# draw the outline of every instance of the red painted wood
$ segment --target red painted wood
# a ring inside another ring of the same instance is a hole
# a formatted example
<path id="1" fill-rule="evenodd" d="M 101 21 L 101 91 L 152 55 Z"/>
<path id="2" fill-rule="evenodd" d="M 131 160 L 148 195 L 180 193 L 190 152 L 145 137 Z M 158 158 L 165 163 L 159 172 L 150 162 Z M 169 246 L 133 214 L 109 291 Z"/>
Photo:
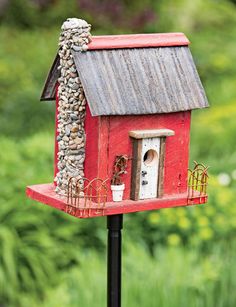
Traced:
<path id="1" fill-rule="evenodd" d="M 112 174 L 114 160 L 116 155 L 125 154 L 132 157 L 132 140 L 129 136 L 129 130 L 167 128 L 175 131 L 175 136 L 166 137 L 166 150 L 164 168 L 164 195 L 168 195 L 182 193 L 186 192 L 187 188 L 187 175 L 189 152 L 189 140 L 191 111 L 186 112 L 181 112 L 166 114 L 131 116 L 113 116 L 102 118 L 108 124 L 101 126 L 99 135 L 101 144 L 99 151 L 99 174 L 104 180 L 107 176 L 110 178 Z M 131 175 L 131 161 L 127 168 L 128 174 L 123 177 L 125 185 L 124 199 L 130 199 Z M 108 200 L 111 201 L 111 193 L 110 191 Z M 92 161 L 93 165 L 96 165 L 96 161 Z M 109 136 L 106 134 L 109 130 Z"/>
<path id="2" fill-rule="evenodd" d="M 84 177 L 90 180 L 96 178 L 100 178 L 104 180 L 108 179 L 108 175 L 107 171 L 108 165 L 106 162 L 104 165 L 104 161 L 108 161 L 108 149 L 109 127 L 109 117 L 92 117 L 88 106 L 87 104 L 86 115 L 85 125 L 86 139 L 85 159 L 84 172 Z"/>
<path id="3" fill-rule="evenodd" d="M 80 216 L 82 209 L 82 202 L 81 205 L 80 210 L 78 209 L 74 212 L 73 216 L 82 218 L 95 217 L 107 215 L 119 214 L 136 212 L 149 210 L 153 210 L 172 207 L 185 206 L 196 204 L 202 204 L 207 201 L 207 197 L 195 198 L 191 204 L 188 203 L 187 194 L 185 193 L 180 193 L 182 194 L 168 195 L 162 198 L 158 198 L 153 200 L 148 200 L 136 201 L 128 200 L 117 203 L 113 202 L 107 202 L 104 211 L 98 209 L 96 203 L 93 203 L 90 210 L 89 215 Z M 60 210 L 65 212 L 67 205 L 65 197 L 61 197 L 55 193 L 53 184 L 41 184 L 27 187 L 26 192 L 27 196 L 35 200 Z"/>
<path id="4" fill-rule="evenodd" d="M 129 136 L 129 130 L 167 128 L 175 131 L 175 136 L 167 137 L 166 142 L 166 150 L 164 168 L 164 195 L 178 194 L 185 193 L 187 189 L 187 175 L 189 151 L 189 141 L 190 123 L 191 111 L 166 114 L 131 116 L 112 116 L 92 117 L 88 106 L 87 105 L 85 123 L 86 141 L 85 177 L 91 180 L 97 177 L 105 180 L 112 177 L 113 165 L 116 155 L 122 154 L 126 154 L 131 157 L 132 155 L 132 140 Z M 125 187 L 124 198 L 125 200 L 130 198 L 131 176 L 131 161 L 128 162 L 128 174 L 123 177 L 126 188 Z M 109 189 L 108 197 L 108 201 L 112 201 L 112 195 Z M 55 153 L 55 166 L 57 157 Z"/>
<path id="5" fill-rule="evenodd" d="M 186 36 L 182 33 L 156 33 L 152 34 L 142 34 L 120 35 L 94 36 L 92 38 L 92 42 L 88 44 L 88 50 L 105 49 L 133 48 L 154 47 L 180 46 L 190 45 L 190 43 Z"/>
<path id="6" fill-rule="evenodd" d="M 55 119 L 55 137 L 54 154 L 54 179 L 58 171 L 58 165 L 57 167 L 58 159 L 58 155 L 57 157 L 58 149 L 58 145 L 57 138 L 58 134 L 59 134 L 57 130 L 58 126 L 58 117 L 57 119 L 58 113 L 59 98 L 58 95 L 58 88 L 59 84 L 57 84 L 56 87 L 56 102 Z M 54 182 L 55 187 L 57 185 L 55 181 Z"/>
<path id="7" fill-rule="evenodd" d="M 107 162 L 109 157 L 109 143 L 110 117 L 108 116 L 101 116 L 99 122 L 99 146 L 98 165 L 98 177 L 102 179 L 106 179 L 108 178 L 109 170 L 109 166 Z"/>
<path id="8" fill-rule="evenodd" d="M 85 158 L 84 169 L 85 177 L 91 180 L 96 177 L 98 176 L 98 172 L 99 146 L 99 117 L 93 117 L 92 118 L 91 113 L 87 103 L 86 105 L 86 109 L 85 128 L 86 137 L 85 154 Z"/>
<path id="9" fill-rule="evenodd" d="M 174 192 L 179 193 L 185 192 L 187 189 L 187 180 L 188 174 L 189 154 L 190 133 L 191 115 L 191 111 L 187 112 L 183 112 L 179 113 L 178 119 L 171 129 L 175 131 L 175 135 L 173 139 L 167 138 L 165 163 L 164 176 L 164 194 L 170 194 Z"/>

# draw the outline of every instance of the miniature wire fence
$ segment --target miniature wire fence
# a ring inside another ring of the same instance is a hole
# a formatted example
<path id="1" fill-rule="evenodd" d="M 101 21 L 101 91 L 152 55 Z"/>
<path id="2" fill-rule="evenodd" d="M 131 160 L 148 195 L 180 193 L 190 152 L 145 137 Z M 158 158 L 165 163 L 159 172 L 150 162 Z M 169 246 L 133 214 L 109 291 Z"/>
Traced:
<path id="1" fill-rule="evenodd" d="M 209 178 L 208 173 L 208 168 L 210 167 L 203 165 L 205 164 L 200 164 L 195 161 L 194 162 L 195 165 L 193 169 L 194 170 L 188 169 L 188 199 L 194 200 L 192 199 L 196 198 L 207 197 L 207 193 L 208 179 Z"/>
<path id="2" fill-rule="evenodd" d="M 86 178 L 76 179 L 71 177 L 68 182 L 67 201 L 66 212 L 72 215 L 76 215 L 82 217 L 91 215 L 91 211 L 95 209 L 95 214 L 103 214 L 107 200 L 107 196 L 108 192 L 107 181 L 110 179 L 103 180 L 100 178 L 95 178 L 91 181 Z"/>

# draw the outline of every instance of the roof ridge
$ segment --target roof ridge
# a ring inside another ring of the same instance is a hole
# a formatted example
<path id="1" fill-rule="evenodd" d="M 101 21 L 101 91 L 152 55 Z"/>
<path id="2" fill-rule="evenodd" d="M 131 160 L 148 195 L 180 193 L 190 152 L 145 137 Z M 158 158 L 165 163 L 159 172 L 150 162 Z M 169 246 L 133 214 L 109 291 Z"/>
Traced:
<path id="1" fill-rule="evenodd" d="M 159 47 L 182 46 L 189 46 L 190 42 L 184 33 L 178 32 L 174 32 L 172 33 L 158 33 L 136 34 L 109 35 L 92 36 L 92 41 L 88 45 L 88 50 L 111 49 L 137 48 L 154 47 Z"/>

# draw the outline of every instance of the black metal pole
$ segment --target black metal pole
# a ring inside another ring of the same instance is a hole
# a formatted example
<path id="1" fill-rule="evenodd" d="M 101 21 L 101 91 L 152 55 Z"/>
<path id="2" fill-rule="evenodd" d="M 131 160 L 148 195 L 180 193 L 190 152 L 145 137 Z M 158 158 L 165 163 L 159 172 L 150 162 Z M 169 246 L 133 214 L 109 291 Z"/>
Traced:
<path id="1" fill-rule="evenodd" d="M 123 215 L 121 214 L 119 215 L 112 215 L 107 217 L 108 241 L 107 265 L 107 307 L 121 307 L 121 270 L 122 266 L 121 262 L 122 240 L 122 236 L 121 231 L 123 227 Z"/>

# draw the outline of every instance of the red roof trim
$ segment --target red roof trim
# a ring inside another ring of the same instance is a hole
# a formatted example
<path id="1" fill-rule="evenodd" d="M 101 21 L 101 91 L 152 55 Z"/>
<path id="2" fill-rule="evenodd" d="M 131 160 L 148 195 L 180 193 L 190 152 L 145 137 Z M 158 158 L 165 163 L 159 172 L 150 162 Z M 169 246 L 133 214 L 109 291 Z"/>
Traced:
<path id="1" fill-rule="evenodd" d="M 107 49 L 135 48 L 156 47 L 180 46 L 190 45 L 190 43 L 186 36 L 182 33 L 157 33 L 153 34 L 142 34 L 120 35 L 96 36 L 92 36 L 92 42 L 88 44 L 88 50 Z"/>

